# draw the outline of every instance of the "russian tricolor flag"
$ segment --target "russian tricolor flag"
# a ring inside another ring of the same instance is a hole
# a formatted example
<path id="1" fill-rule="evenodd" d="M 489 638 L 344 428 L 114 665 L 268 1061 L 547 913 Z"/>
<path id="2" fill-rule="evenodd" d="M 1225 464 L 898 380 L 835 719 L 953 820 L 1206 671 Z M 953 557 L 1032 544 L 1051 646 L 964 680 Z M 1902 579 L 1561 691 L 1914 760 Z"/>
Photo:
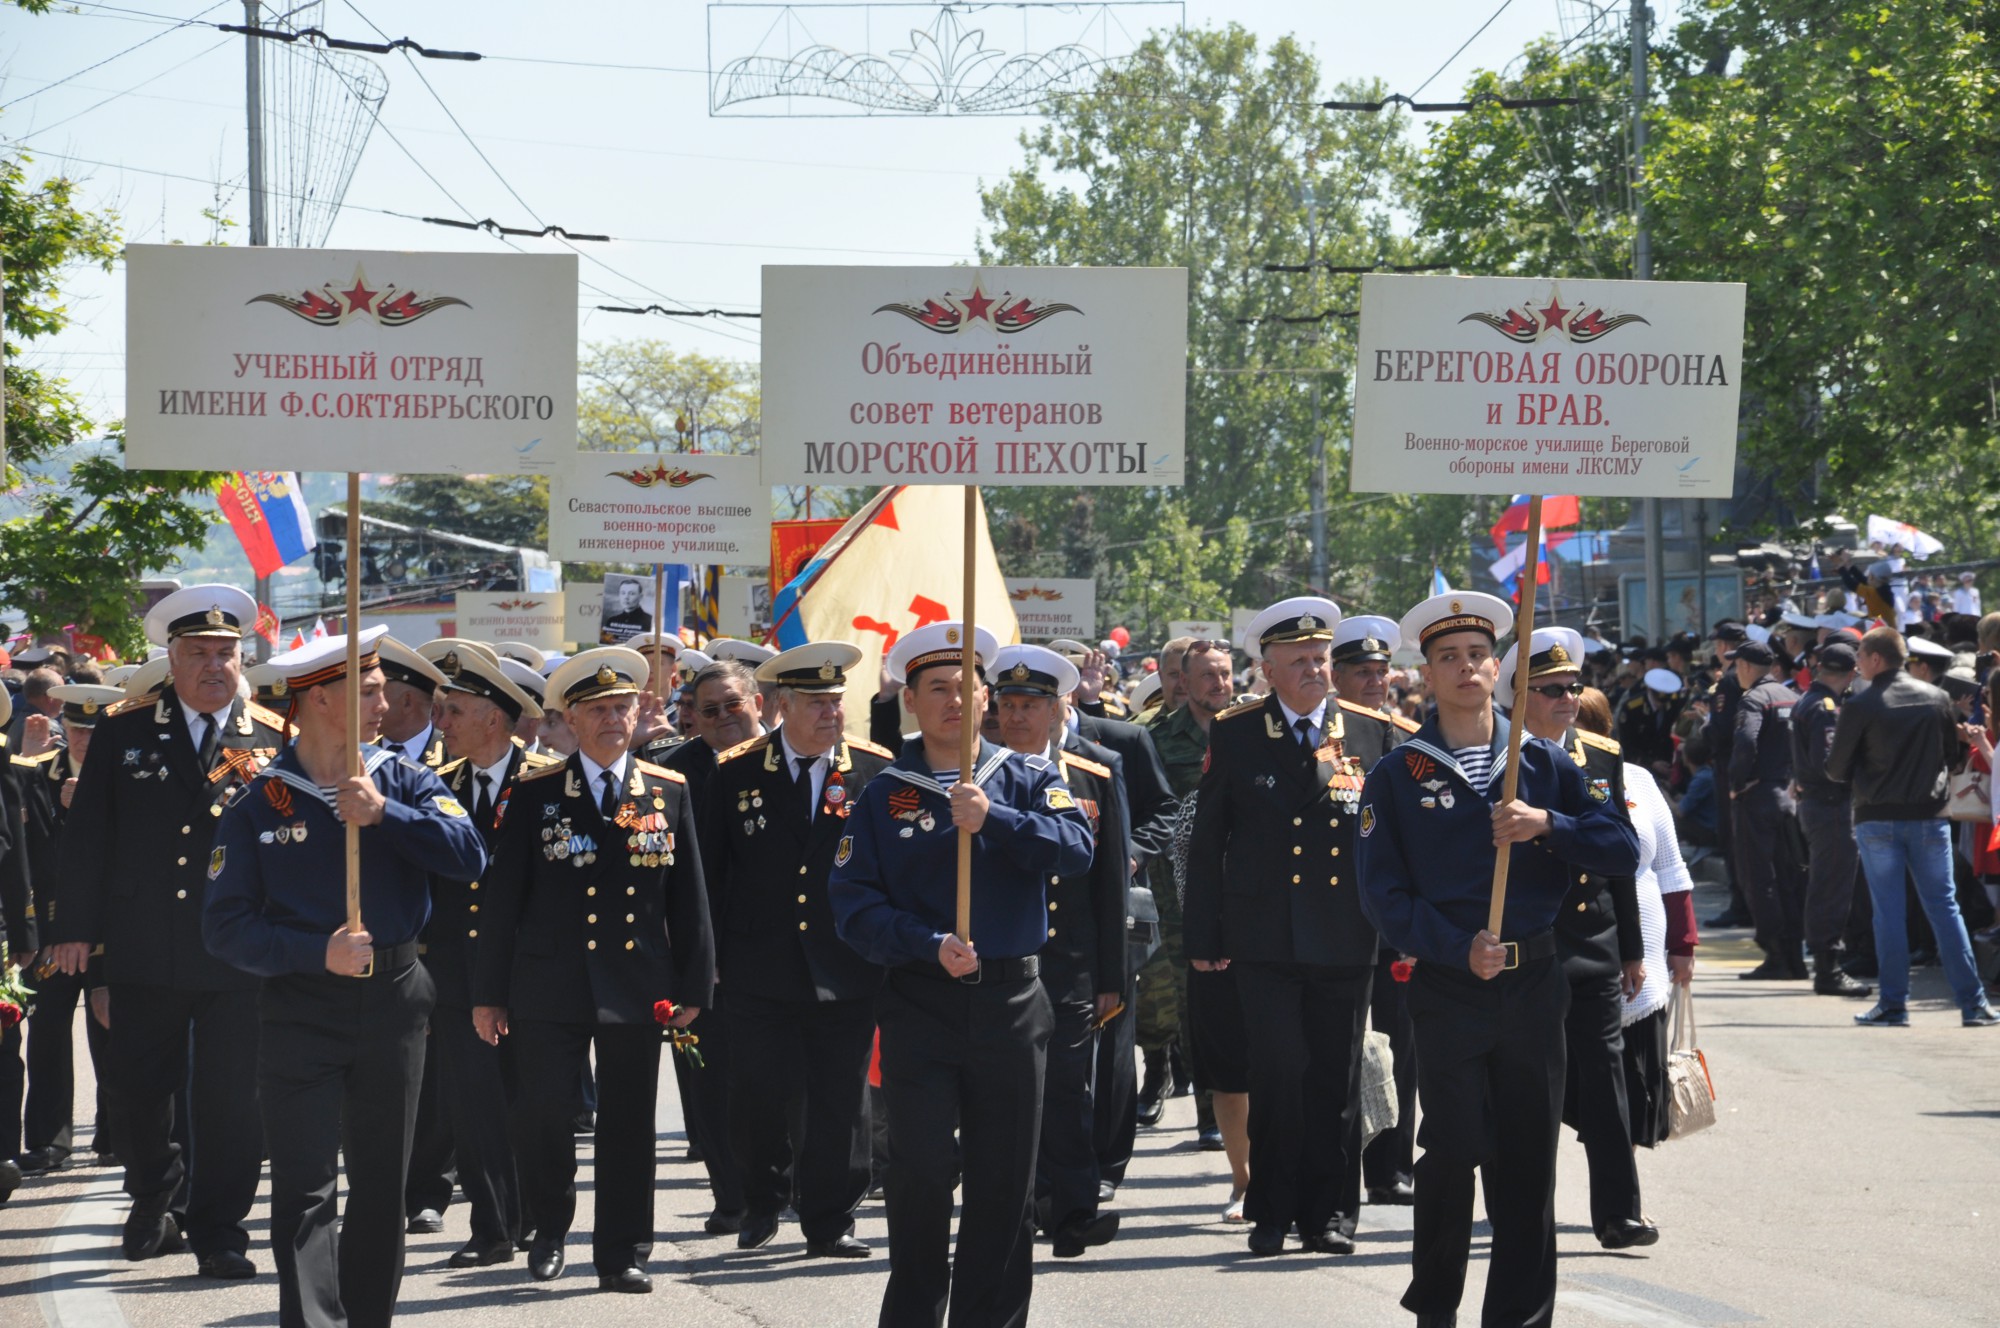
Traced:
<path id="1" fill-rule="evenodd" d="M 217 503 L 245 550 L 255 576 L 265 578 L 287 564 L 307 556 L 316 546 L 310 514 L 303 498 L 298 475 L 292 472 L 237 472 L 217 490 Z"/>

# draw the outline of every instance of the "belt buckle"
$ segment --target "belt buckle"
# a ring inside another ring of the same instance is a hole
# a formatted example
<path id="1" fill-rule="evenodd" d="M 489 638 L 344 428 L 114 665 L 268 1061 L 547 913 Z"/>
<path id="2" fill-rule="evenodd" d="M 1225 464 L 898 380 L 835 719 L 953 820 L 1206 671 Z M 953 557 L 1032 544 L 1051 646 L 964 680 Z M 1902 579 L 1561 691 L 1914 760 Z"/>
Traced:
<path id="1" fill-rule="evenodd" d="M 1521 956 L 1519 942 L 1502 942 L 1506 955 L 1506 959 L 1502 967 L 1502 971 L 1514 970 L 1520 967 Z"/>
<path id="2" fill-rule="evenodd" d="M 356 979 L 366 979 L 374 977 L 375 954 L 371 951 L 370 958 L 361 970 L 353 975 Z"/>
<path id="3" fill-rule="evenodd" d="M 956 978 L 959 983 L 966 985 L 977 985 L 981 983 L 983 976 L 983 961 L 979 961 L 973 970 Z"/>

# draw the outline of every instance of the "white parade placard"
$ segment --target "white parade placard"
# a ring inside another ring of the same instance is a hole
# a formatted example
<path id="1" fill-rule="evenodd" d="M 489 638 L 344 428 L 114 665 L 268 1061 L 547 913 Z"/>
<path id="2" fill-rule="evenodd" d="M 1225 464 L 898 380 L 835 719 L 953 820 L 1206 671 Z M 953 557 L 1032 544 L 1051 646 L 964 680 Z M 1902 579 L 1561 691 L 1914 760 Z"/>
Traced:
<path id="1" fill-rule="evenodd" d="M 577 560 L 621 562 L 761 565 L 769 560 L 771 515 L 770 489 L 762 480 L 757 456 L 712 454 L 640 454 L 584 451 L 571 453 L 549 476 L 549 548 L 552 556 Z"/>
<path id="2" fill-rule="evenodd" d="M 126 464 L 132 468 L 491 473 L 546 472 L 576 445 L 577 260 L 574 256 L 133 245 L 127 247 Z"/>
<path id="3" fill-rule="evenodd" d="M 458 637 L 493 643 L 519 643 L 544 651 L 560 650 L 566 638 L 565 593 L 459 592 L 455 598 L 455 626 Z"/>
<path id="4" fill-rule="evenodd" d="M 1094 643 L 1096 630 L 1095 582 L 1088 578 L 1009 578 L 1005 582 L 1022 640 L 1038 643 L 1061 636 Z"/>
<path id="5" fill-rule="evenodd" d="M 1179 485 L 1184 471 L 1187 272 L 1176 268 L 1019 268 L 766 266 L 763 270 L 762 453 L 767 484 Z"/>
<path id="6" fill-rule="evenodd" d="M 1167 640 L 1182 637 L 1194 639 L 1223 640 L 1229 638 L 1229 623 L 1222 620 L 1172 620 L 1167 623 Z"/>
<path id="7" fill-rule="evenodd" d="M 1728 497 L 1733 490 L 1746 290 L 1743 284 L 1372 275 L 1363 277 L 1350 484 L 1355 492 L 1552 493 L 1623 497 Z"/>

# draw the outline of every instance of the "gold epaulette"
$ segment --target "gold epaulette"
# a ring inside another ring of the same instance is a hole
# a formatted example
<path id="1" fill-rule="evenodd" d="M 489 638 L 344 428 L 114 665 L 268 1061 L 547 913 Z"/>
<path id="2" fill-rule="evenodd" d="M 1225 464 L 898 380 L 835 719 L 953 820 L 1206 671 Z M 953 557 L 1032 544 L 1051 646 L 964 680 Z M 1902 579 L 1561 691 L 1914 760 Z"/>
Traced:
<path id="1" fill-rule="evenodd" d="M 437 768 L 434 772 L 442 778 L 449 775 L 467 763 L 468 758 L 460 757 Z"/>
<path id="2" fill-rule="evenodd" d="M 561 766 L 564 762 L 565 758 L 547 753 L 533 752 L 522 750 L 522 766 L 530 770 L 537 770 L 553 766 Z"/>
<path id="3" fill-rule="evenodd" d="M 1582 729 L 1577 729 L 1574 734 L 1581 743 L 1607 752 L 1614 755 L 1622 755 L 1622 749 L 1619 741 Z"/>
<path id="4" fill-rule="evenodd" d="M 761 750 L 770 743 L 770 733 L 764 733 L 720 753 L 716 758 L 718 765 L 725 763 L 739 756 L 755 751 Z"/>
<path id="5" fill-rule="evenodd" d="M 1335 697 L 1339 708 L 1362 717 L 1390 724 L 1400 717 L 1385 711 L 1364 706 Z M 1415 731 L 1417 726 L 1410 724 L 1410 731 Z"/>
<path id="6" fill-rule="evenodd" d="M 63 748 L 51 748 L 50 750 L 34 757 L 27 757 L 9 752 L 9 759 L 13 764 L 32 769 L 46 764 L 62 754 Z"/>
<path id="7" fill-rule="evenodd" d="M 846 739 L 846 745 L 852 750 L 858 750 L 893 761 L 896 757 L 894 753 L 883 747 L 865 739 L 851 739 Z"/>
<path id="8" fill-rule="evenodd" d="M 1262 709 L 1264 702 L 1263 698 L 1249 698 L 1233 705 L 1220 712 L 1215 716 L 1216 720 L 1228 719 L 1251 713 Z"/>
<path id="9" fill-rule="evenodd" d="M 105 711 L 106 717 L 118 716 L 140 708 L 153 706 L 160 698 L 164 690 L 164 685 L 151 691 L 116 702 Z"/>
<path id="10" fill-rule="evenodd" d="M 252 720 L 282 732 L 286 723 L 285 717 L 253 701 L 245 702 L 245 712 Z"/>
<path id="11" fill-rule="evenodd" d="M 634 764 L 637 770 L 644 774 L 685 785 L 687 781 L 684 775 L 677 771 L 641 760 L 636 760 Z"/>
<path id="12" fill-rule="evenodd" d="M 1102 779 L 1110 779 L 1111 769 L 1101 764 L 1066 750 L 1059 753 L 1063 764 L 1076 767 Z"/>
<path id="13" fill-rule="evenodd" d="M 1397 712 L 1390 712 L 1387 717 L 1394 726 L 1408 733 L 1415 733 L 1421 730 L 1421 724 Z"/>
<path id="14" fill-rule="evenodd" d="M 559 759 L 546 766 L 529 770 L 517 776 L 517 782 L 524 782 L 552 775 L 566 766 L 566 760 Z"/>

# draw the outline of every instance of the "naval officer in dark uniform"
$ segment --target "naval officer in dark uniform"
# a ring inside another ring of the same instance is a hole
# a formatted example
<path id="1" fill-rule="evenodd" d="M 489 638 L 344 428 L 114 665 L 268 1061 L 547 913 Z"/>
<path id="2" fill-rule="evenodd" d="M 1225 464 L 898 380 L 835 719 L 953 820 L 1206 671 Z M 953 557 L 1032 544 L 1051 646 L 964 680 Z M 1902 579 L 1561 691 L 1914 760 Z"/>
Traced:
<path id="1" fill-rule="evenodd" d="M 1873 987 L 1850 976 L 1840 967 L 1842 941 L 1854 904 L 1861 863 L 1854 835 L 1850 785 L 1832 780 L 1826 771 L 1841 704 L 1853 683 L 1858 663 L 1855 649 L 1843 642 L 1830 642 L 1818 648 L 1815 678 L 1792 711 L 1793 776 L 1800 825 L 1810 849 L 1803 915 L 1805 938 L 1814 967 L 1814 993 L 1862 999 L 1873 995 Z"/>
<path id="2" fill-rule="evenodd" d="M 1057 1258 L 1072 1258 L 1115 1237 L 1120 1215 L 1101 1211 L 1092 1077 L 1100 1028 L 1121 1008 L 1126 984 L 1125 920 L 1132 867 L 1121 756 L 1069 729 L 1066 712 L 1079 678 L 1074 664 L 1047 647 L 1011 644 L 999 650 L 991 673 L 1001 739 L 1012 751 L 1056 760 L 1072 795 L 1091 823 L 1094 849 L 1088 872 L 1048 877 L 1048 941 L 1040 952 L 1042 984 L 1051 1002 L 1054 1024 L 1047 1055 L 1036 1186 L 1037 1205 Z"/>
<path id="3" fill-rule="evenodd" d="M 970 715 L 961 715 L 962 668 L 985 671 L 997 649 L 990 631 L 947 620 L 903 635 L 888 659 L 921 732 L 864 792 L 836 854 L 830 885 L 836 929 L 865 959 L 891 969 L 876 1008 L 889 1134 L 889 1166 L 885 1184 L 891 1265 L 879 1321 L 883 1328 L 938 1328 L 949 1314 L 953 1328 L 998 1328 L 1025 1323 L 1032 1292 L 1032 1196 L 1047 1042 L 1053 1021 L 1036 954 L 1047 940 L 1047 877 L 1086 872 L 1092 850 L 1088 823 L 1053 761 L 975 741 L 972 770 L 960 771 L 960 723 L 978 723 L 987 695 L 982 680 Z M 970 938 L 954 935 L 959 829 L 972 835 Z M 955 1251 L 952 1242 L 953 1182 L 963 1157 L 962 1209 Z"/>
<path id="4" fill-rule="evenodd" d="M 1588 1159 L 1592 1228 L 1604 1248 L 1621 1249 L 1657 1243 L 1658 1227 L 1644 1219 L 1630 1124 L 1622 1020 L 1625 1001 L 1639 991 L 1645 979 L 1635 877 L 1578 872 L 1555 919 L 1559 956 L 1571 989 L 1565 1032 L 1567 1065 L 1563 1119 L 1577 1130 Z M 1522 721 L 1530 734 L 1559 746 L 1585 773 L 1589 797 L 1629 821 L 1620 743 L 1576 727 L 1583 639 L 1573 628 L 1536 628 L 1528 660 L 1529 690 Z M 1502 661 L 1496 695 L 1512 698 L 1519 661 L 1517 643 Z"/>
<path id="5" fill-rule="evenodd" d="M 519 1186 L 512 1134 L 516 1086 L 511 1047 L 493 1048 L 479 1038 L 472 1020 L 472 981 L 482 919 L 480 881 L 435 881 L 431 917 L 425 932 L 425 962 L 438 992 L 431 1023 L 432 1058 L 437 1062 L 437 1088 L 456 1162 L 457 1182 L 470 1205 L 470 1240 L 447 1261 L 454 1268 L 512 1262 L 522 1235 Z M 561 762 L 559 758 L 528 752 L 512 735 L 523 718 L 539 719 L 543 712 L 504 666 L 475 651 L 433 642 L 425 656 L 439 673 L 440 729 L 452 759 L 438 773 L 459 804 L 470 811 L 490 857 L 497 851 L 502 827 L 523 777 Z"/>
<path id="6" fill-rule="evenodd" d="M 474 880 L 486 866 L 485 848 L 469 817 L 432 772 L 382 747 L 363 745 L 361 775 L 349 775 L 348 690 L 358 687 L 363 743 L 372 742 L 387 707 L 376 645 L 388 630 L 381 626 L 361 633 L 358 675 L 348 673 L 346 635 L 328 636 L 270 661 L 287 682 L 297 737 L 219 818 L 201 927 L 210 951 L 236 968 L 259 975 L 258 1089 L 271 1161 L 271 1233 L 280 1286 L 280 1323 L 287 1328 L 386 1328 L 393 1318 L 404 1265 L 402 1199 L 434 987 L 419 959 L 417 938 L 429 913 L 431 877 Z M 351 927 L 347 905 L 344 825 L 360 825 L 360 929 Z M 343 1207 L 337 1189 L 344 1160 L 347 1190 Z"/>
<path id="7" fill-rule="evenodd" d="M 853 1237 L 854 1213 L 870 1186 L 870 1151 L 867 1076 L 874 1036 L 873 1004 L 884 973 L 836 937 L 826 881 L 859 795 L 891 760 L 888 751 L 843 735 L 847 671 L 863 657 L 858 646 L 828 641 L 793 648 L 758 665 L 756 680 L 773 688 L 780 727 L 721 752 L 710 786 L 701 839 L 721 976 L 727 975 L 729 992 L 723 1016 L 730 1042 L 727 1134 L 708 1143 L 733 1150 L 747 1208 L 737 1245 L 757 1249 L 774 1239 L 782 1209 L 794 1204 L 809 1253 L 822 1257 L 868 1257 L 870 1248 Z M 803 1101 L 804 1129 L 793 1155 L 790 1104 Z"/>
<path id="8" fill-rule="evenodd" d="M 1341 612 L 1330 600 L 1304 595 L 1269 606 L 1251 621 L 1270 695 L 1223 711 L 1214 719 L 1190 846 L 1185 917 L 1186 956 L 1201 971 L 1227 968 L 1235 974 L 1248 1051 L 1250 1180 L 1245 1202 L 1252 1255 L 1277 1255 L 1295 1224 L 1308 1251 L 1351 1253 L 1360 1200 L 1360 1137 L 1357 1125 L 1360 1059 L 1379 940 L 1361 907 L 1354 860 L 1356 811 L 1366 770 L 1392 745 L 1387 717 L 1339 702 L 1332 694 L 1330 648 Z"/>
<path id="9" fill-rule="evenodd" d="M 683 1029 L 710 1003 L 714 954 L 698 841 L 683 776 L 632 755 L 638 696 L 649 676 L 645 658 L 625 647 L 603 647 L 579 653 L 551 674 L 548 693 L 563 706 L 581 746 L 566 762 L 535 771 L 518 783 L 491 871 L 481 880 L 489 923 L 475 959 L 473 1017 L 482 1037 L 492 1044 L 512 1032 L 525 1122 L 519 1154 L 525 1223 L 535 1229 L 528 1270 L 537 1281 L 559 1277 L 576 1204 L 574 1132 L 583 1071 L 594 1049 L 598 1096 L 593 1257 L 601 1290 L 644 1294 L 654 1287 L 645 1265 L 654 1241 L 655 1117 L 662 1019 Z"/>
<path id="10" fill-rule="evenodd" d="M 65 825 L 53 960 L 64 973 L 81 974 L 98 944 L 110 993 L 110 1061 L 117 1147 L 133 1204 L 122 1235 L 124 1256 L 135 1261 L 182 1248 L 182 1230 L 168 1209 L 184 1178 L 189 1185 L 185 1236 L 205 1277 L 254 1277 L 244 1223 L 256 1193 L 263 1143 L 257 1104 L 257 977 L 210 953 L 202 939 L 201 912 L 213 835 L 224 808 L 283 744 L 281 717 L 238 698 L 242 633 L 255 625 L 256 604 L 248 594 L 227 585 L 197 585 L 164 597 L 145 617 L 147 639 L 166 647 L 171 681 L 112 708 L 94 735 L 100 753 L 81 772 Z M 174 1141 L 174 1095 L 185 1087 L 190 1105 L 191 1159 Z"/>
<path id="11" fill-rule="evenodd" d="M 1496 638 L 1513 619 L 1513 607 L 1483 592 L 1446 591 L 1406 613 L 1401 634 L 1421 648 L 1438 713 L 1370 772 L 1362 796 L 1359 857 L 1365 907 L 1388 942 L 1417 959 L 1408 997 L 1417 1036 L 1422 1156 L 1416 1164 L 1413 1278 L 1401 1301 L 1423 1328 L 1448 1328 L 1456 1319 L 1470 1247 L 1475 1170 L 1483 1170 L 1492 1241 L 1482 1321 L 1491 1328 L 1538 1328 L 1551 1322 L 1556 1289 L 1554 1168 L 1565 1067 L 1563 1020 L 1569 989 L 1557 959 L 1554 919 L 1577 872 L 1635 873 L 1638 843 L 1628 822 L 1588 795 L 1586 777 L 1569 756 L 1539 738 L 1522 742 L 1517 798 L 1501 802 L 1510 730 L 1493 708 Z M 1500 934 L 1487 930 L 1496 850 L 1510 850 L 1510 872 Z"/>

